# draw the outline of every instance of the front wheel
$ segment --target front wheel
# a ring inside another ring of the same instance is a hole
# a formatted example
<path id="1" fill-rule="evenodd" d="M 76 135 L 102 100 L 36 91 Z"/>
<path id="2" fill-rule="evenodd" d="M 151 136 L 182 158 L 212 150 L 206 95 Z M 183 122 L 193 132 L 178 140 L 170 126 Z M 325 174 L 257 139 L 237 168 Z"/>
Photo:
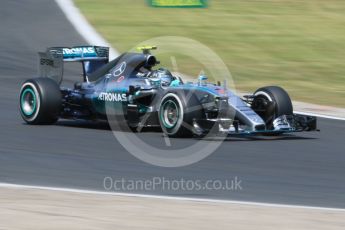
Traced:
<path id="1" fill-rule="evenodd" d="M 293 115 L 293 108 L 291 100 L 287 92 L 283 88 L 276 86 L 268 86 L 266 87 L 262 87 L 255 91 L 254 95 L 254 99 L 252 103 L 252 109 L 258 113 L 265 122 L 267 129 L 273 129 L 273 121 L 278 117 L 284 115 Z"/>
<path id="2" fill-rule="evenodd" d="M 56 122 L 60 113 L 61 103 L 61 94 L 60 89 L 57 83 L 51 79 L 47 78 L 37 78 L 25 81 L 22 85 L 20 92 L 20 112 L 23 120 L 29 124 L 51 124 Z"/>
<path id="3" fill-rule="evenodd" d="M 200 104 L 196 97 L 193 95 L 187 99 L 186 95 L 182 92 L 170 92 L 165 95 L 161 100 L 158 113 L 160 125 L 164 133 L 171 137 L 189 137 L 194 135 L 193 119 L 198 119 L 202 113 Z"/>

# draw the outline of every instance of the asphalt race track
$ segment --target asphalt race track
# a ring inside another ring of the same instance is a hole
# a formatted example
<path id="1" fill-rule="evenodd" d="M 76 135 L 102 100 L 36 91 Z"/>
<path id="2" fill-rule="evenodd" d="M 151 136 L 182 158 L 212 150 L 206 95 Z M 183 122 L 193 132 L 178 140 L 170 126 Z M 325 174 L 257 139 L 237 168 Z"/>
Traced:
<path id="1" fill-rule="evenodd" d="M 0 13 L 0 97 L 0 182 L 96 190 L 104 191 L 103 184 L 104 177 L 135 179 L 150 179 L 154 177 L 164 177 L 168 179 L 203 180 L 213 179 L 222 180 L 237 177 L 242 180 L 242 190 L 238 191 L 163 191 L 159 189 L 152 191 L 131 191 L 142 193 L 250 201 L 345 208 L 345 162 L 344 139 L 345 122 L 326 119 L 318 119 L 321 132 L 303 133 L 268 139 L 229 139 L 220 146 L 215 153 L 200 162 L 186 167 L 174 168 L 156 167 L 140 161 L 130 154 L 120 145 L 106 125 L 95 125 L 87 123 L 60 121 L 54 126 L 31 126 L 24 124 L 18 111 L 18 96 L 20 85 L 25 79 L 34 77 L 37 71 L 37 51 L 42 50 L 49 46 L 81 45 L 86 42 L 76 33 L 54 1 L 36 0 L 14 1 L 6 0 L 1 2 Z M 158 132 L 147 132 L 140 134 L 141 138 L 154 144 L 163 142 L 162 134 Z M 175 146 L 192 144 L 197 140 L 191 139 L 178 139 L 173 141 Z M 76 77 L 69 82 L 76 81 Z"/>

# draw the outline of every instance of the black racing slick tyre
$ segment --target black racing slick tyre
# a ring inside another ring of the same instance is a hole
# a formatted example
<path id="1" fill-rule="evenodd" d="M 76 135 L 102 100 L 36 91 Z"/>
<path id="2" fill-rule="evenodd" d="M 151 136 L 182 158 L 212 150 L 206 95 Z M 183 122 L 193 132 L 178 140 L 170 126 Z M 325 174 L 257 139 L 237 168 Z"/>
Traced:
<path id="1" fill-rule="evenodd" d="M 256 111 L 260 111 L 258 113 L 263 119 L 266 123 L 267 129 L 273 129 L 273 123 L 274 119 L 282 115 L 293 115 L 293 108 L 291 100 L 287 92 L 283 88 L 276 86 L 268 86 L 266 87 L 262 87 L 255 91 L 254 95 L 254 99 L 252 104 L 252 108 Z"/>
<path id="2" fill-rule="evenodd" d="M 56 82 L 51 79 L 47 78 L 37 78 L 33 79 L 30 79 L 24 82 L 21 87 L 19 101 L 20 99 L 20 112 L 23 120 L 29 124 L 38 125 L 47 124 L 51 124 L 55 123 L 58 119 L 60 113 L 61 107 L 62 98 L 61 93 L 59 86 Z"/>
<path id="3" fill-rule="evenodd" d="M 193 120 L 200 118 L 202 112 L 202 108 L 197 98 L 193 95 L 189 95 L 182 91 L 177 91 L 173 92 L 169 92 L 164 95 L 160 103 L 158 113 L 160 125 L 164 133 L 170 137 L 190 137 L 194 135 Z"/>

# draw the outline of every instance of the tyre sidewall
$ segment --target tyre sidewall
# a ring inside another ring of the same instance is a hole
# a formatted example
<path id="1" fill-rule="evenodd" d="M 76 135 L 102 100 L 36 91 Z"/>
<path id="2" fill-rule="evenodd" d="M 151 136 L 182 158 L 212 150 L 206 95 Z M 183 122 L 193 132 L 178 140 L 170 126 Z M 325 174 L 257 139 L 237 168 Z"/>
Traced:
<path id="1" fill-rule="evenodd" d="M 269 86 L 267 87 L 263 87 L 258 89 L 254 94 L 254 96 L 263 96 L 267 98 L 270 102 L 274 102 L 275 104 L 275 117 L 278 117 L 282 115 L 292 115 L 293 113 L 293 108 L 291 100 L 288 94 L 285 90 L 280 87 L 276 86 Z"/>
<path id="2" fill-rule="evenodd" d="M 179 95 L 175 93 L 169 92 L 162 98 L 159 108 L 159 112 L 158 117 L 159 115 L 159 120 L 161 127 L 165 133 L 166 133 L 173 136 L 177 134 L 182 127 L 181 126 L 183 125 L 184 113 L 184 104 Z M 165 126 L 164 122 L 162 120 L 162 106 L 169 100 L 171 100 L 175 102 L 175 103 L 178 107 L 178 112 L 179 116 L 177 121 L 175 125 L 174 126 L 170 128 Z"/>
<path id="3" fill-rule="evenodd" d="M 38 118 L 41 107 L 41 99 L 39 90 L 37 86 L 37 85 L 30 81 L 26 81 L 22 86 L 20 92 L 20 105 L 19 103 L 20 108 L 20 112 L 22 117 L 26 122 L 31 123 L 35 123 L 35 122 L 37 119 Z M 26 89 L 30 89 L 33 90 L 36 102 L 36 106 L 35 110 L 32 115 L 27 115 L 23 112 L 22 105 L 22 99 L 23 93 Z"/>
<path id="4" fill-rule="evenodd" d="M 56 82 L 51 79 L 47 78 L 37 78 L 35 79 L 31 79 L 24 82 L 20 92 L 20 111 L 21 115 L 26 122 L 30 124 L 50 124 L 56 122 L 60 113 L 61 109 L 61 103 L 62 99 L 61 92 L 59 86 Z M 22 109 L 22 103 L 21 99 L 23 91 L 27 88 L 30 88 L 34 91 L 37 102 L 36 110 L 32 116 L 25 115 Z"/>

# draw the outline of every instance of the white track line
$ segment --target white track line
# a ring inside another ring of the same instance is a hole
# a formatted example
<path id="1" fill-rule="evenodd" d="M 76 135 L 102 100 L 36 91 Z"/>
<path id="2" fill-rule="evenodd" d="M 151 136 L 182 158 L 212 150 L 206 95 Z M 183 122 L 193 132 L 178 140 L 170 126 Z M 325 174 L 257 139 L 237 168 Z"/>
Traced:
<path id="1" fill-rule="evenodd" d="M 112 192 L 104 192 L 91 190 L 87 190 L 67 188 L 50 187 L 42 186 L 25 185 L 5 183 L 0 183 L 0 188 L 25 189 L 32 189 L 52 191 L 65 192 L 84 194 L 97 195 L 119 196 L 126 197 L 148 198 L 157 199 L 169 200 L 184 201 L 210 203 L 234 204 L 243 205 L 259 206 L 263 207 L 282 208 L 308 209 L 314 210 L 331 211 L 336 211 L 345 212 L 345 209 L 337 208 L 333 208 L 310 206 L 295 205 L 277 204 L 271 203 L 251 202 L 230 200 L 210 199 L 197 198 L 183 197 L 170 196 L 152 195 L 126 193 Z"/>
<path id="2" fill-rule="evenodd" d="M 74 4 L 72 0 L 55 0 L 55 1 L 61 9 L 62 11 L 78 33 L 90 44 L 94 45 L 105 46 L 110 47 L 110 59 L 112 59 L 118 56 L 120 54 L 114 49 L 113 49 L 109 43 L 93 28 L 79 10 Z"/>
<path id="3" fill-rule="evenodd" d="M 310 116 L 314 116 L 322 118 L 337 120 L 340 120 L 345 121 L 345 118 L 332 116 L 325 115 L 313 113 L 309 113 L 300 111 L 294 111 L 294 113 L 304 115 Z"/>

